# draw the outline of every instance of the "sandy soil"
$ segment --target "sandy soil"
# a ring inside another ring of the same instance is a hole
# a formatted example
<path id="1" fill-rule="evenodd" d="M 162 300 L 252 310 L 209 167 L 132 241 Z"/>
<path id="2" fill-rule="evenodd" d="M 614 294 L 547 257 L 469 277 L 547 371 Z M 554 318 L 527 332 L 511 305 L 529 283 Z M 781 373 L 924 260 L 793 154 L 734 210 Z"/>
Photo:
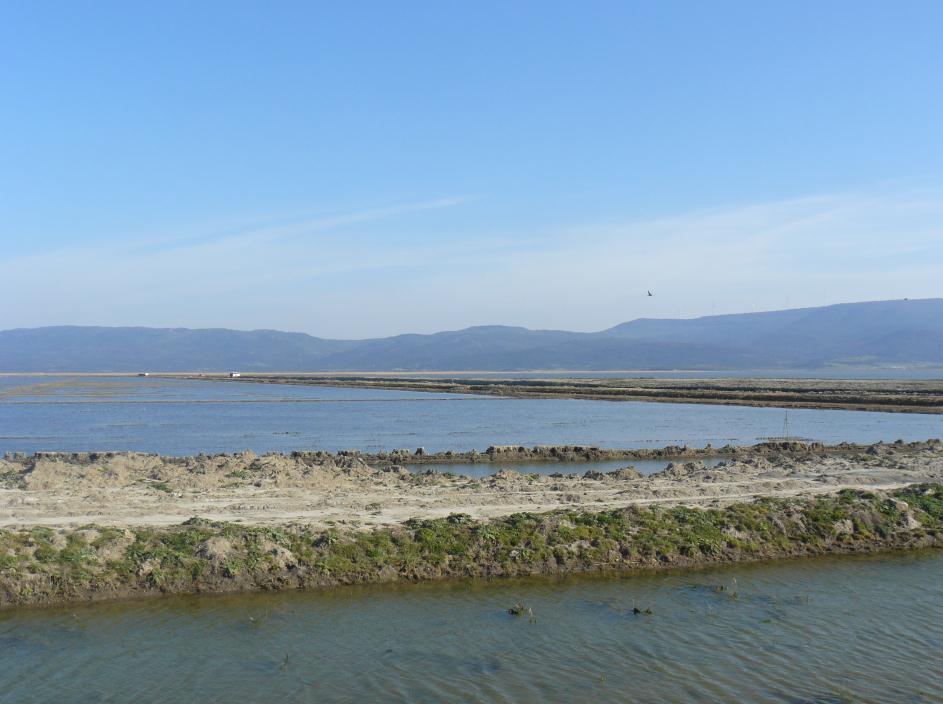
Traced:
<path id="1" fill-rule="evenodd" d="M 843 487 L 889 489 L 916 482 L 943 482 L 943 442 L 929 441 L 925 443 L 874 445 L 854 452 L 827 450 L 770 453 L 767 447 L 744 452 L 716 467 L 707 468 L 699 461 L 671 464 L 661 472 L 645 478 L 631 468 L 609 473 L 565 474 L 566 464 L 550 477 L 503 470 L 481 480 L 436 473 L 412 474 L 400 466 L 372 467 L 357 457 L 319 457 L 247 454 L 174 458 L 140 454 L 50 454 L 0 459 L 0 527 L 39 525 L 73 527 L 88 524 L 134 526 L 177 524 L 193 516 L 251 524 L 306 524 L 319 529 L 330 525 L 364 529 L 395 524 L 412 517 L 441 517 L 457 511 L 484 519 L 522 511 L 539 512 L 562 508 L 597 510 L 658 502 L 697 505 L 717 505 L 758 496 L 795 496 L 837 491 Z"/>

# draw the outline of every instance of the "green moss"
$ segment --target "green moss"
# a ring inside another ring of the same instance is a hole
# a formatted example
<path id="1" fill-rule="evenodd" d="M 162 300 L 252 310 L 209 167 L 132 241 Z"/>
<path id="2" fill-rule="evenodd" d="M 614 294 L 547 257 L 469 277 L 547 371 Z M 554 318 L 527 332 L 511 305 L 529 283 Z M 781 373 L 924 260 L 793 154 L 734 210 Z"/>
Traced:
<path id="1" fill-rule="evenodd" d="M 677 507 L 635 507 L 597 512 L 559 511 L 544 514 L 520 513 L 481 523 L 460 512 L 441 519 L 412 519 L 396 528 L 348 533 L 333 527 L 322 531 L 299 528 L 252 527 L 194 519 L 173 527 L 136 529 L 122 556 L 104 563 L 95 551 L 124 538 L 124 530 L 91 527 L 99 533 L 89 545 L 80 532 L 64 533 L 65 544 L 48 528 L 0 531 L 0 593 L 14 600 L 63 597 L 85 590 L 121 588 L 167 590 L 217 589 L 234 582 L 239 588 L 273 588 L 273 584 L 344 583 L 403 577 L 537 573 L 559 564 L 568 570 L 644 567 L 665 564 L 696 564 L 711 561 L 846 549 L 855 551 L 905 545 L 916 538 L 940 541 L 943 536 L 943 485 L 921 485 L 880 496 L 855 490 L 803 500 L 767 499 L 716 509 Z M 201 548 L 208 540 L 219 537 L 229 546 L 221 558 Z M 294 558 L 286 562 L 271 547 L 273 543 L 291 552 Z M 911 530 L 903 512 L 910 511 L 921 526 Z M 28 584 L 22 581 L 28 573 L 38 580 Z"/>
<path id="2" fill-rule="evenodd" d="M 21 488 L 24 486 L 23 475 L 20 471 L 11 470 L 6 472 L 0 472 L 0 488 L 13 489 Z"/>
<path id="3" fill-rule="evenodd" d="M 31 540 L 39 542 L 48 542 L 52 540 L 55 534 L 53 530 L 47 527 L 38 526 L 28 529 L 28 535 Z"/>
<path id="4" fill-rule="evenodd" d="M 61 565 L 75 569 L 79 569 L 97 562 L 97 557 L 94 549 L 87 544 L 83 536 L 76 533 L 67 536 L 67 546 L 58 552 L 57 559 Z"/>
<path id="5" fill-rule="evenodd" d="M 925 484 L 912 486 L 895 493 L 896 498 L 904 501 L 913 509 L 921 514 L 925 521 L 937 526 L 943 522 L 943 486 Z"/>
<path id="6" fill-rule="evenodd" d="M 116 528 L 107 527 L 109 528 L 98 528 L 99 535 L 92 543 L 92 547 L 97 548 L 101 548 L 123 536 L 123 531 Z"/>
<path id="7" fill-rule="evenodd" d="M 40 563 L 49 563 L 55 561 L 58 556 L 58 550 L 46 543 L 44 543 L 37 546 L 33 554 L 36 561 Z"/>

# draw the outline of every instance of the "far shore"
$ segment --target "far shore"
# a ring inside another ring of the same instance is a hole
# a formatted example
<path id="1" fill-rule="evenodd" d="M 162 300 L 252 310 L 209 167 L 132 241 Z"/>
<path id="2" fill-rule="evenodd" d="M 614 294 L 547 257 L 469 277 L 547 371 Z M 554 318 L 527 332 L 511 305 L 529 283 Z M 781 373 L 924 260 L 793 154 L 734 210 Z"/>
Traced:
<path id="1" fill-rule="evenodd" d="M 292 372 L 254 372 L 96 373 L 0 373 L 10 377 L 142 377 L 220 382 L 355 388 L 508 398 L 601 400 L 608 401 L 750 406 L 788 409 L 792 408 L 930 414 L 943 414 L 943 379 L 864 379 L 707 377 L 685 378 L 665 376 L 673 372 L 638 372 L 652 376 L 594 377 L 592 372 L 578 372 L 579 376 L 569 377 L 559 371 L 550 376 L 520 376 L 539 372 L 480 372 L 413 372 L 302 373 Z M 16 394 L 15 388 L 0 395 Z"/>
<path id="2" fill-rule="evenodd" d="M 236 377 L 206 374 L 172 376 L 178 378 L 219 380 L 235 383 L 266 383 L 383 389 L 437 393 L 468 394 L 515 398 L 559 398 L 616 401 L 735 405 L 761 407 L 826 409 L 935 414 L 943 414 L 943 380 L 872 380 L 740 378 L 570 378 L 489 378 L 418 375 L 413 376 L 320 374 L 272 374 L 242 373 Z"/>

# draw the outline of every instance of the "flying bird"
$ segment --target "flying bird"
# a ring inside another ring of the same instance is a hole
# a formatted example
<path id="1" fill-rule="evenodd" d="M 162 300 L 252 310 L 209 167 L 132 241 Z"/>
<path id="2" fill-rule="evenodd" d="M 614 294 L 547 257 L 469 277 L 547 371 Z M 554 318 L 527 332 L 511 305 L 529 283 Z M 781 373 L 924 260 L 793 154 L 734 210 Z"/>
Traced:
<path id="1" fill-rule="evenodd" d="M 647 297 L 652 297 L 653 295 L 651 291 L 649 289 L 647 292 Z"/>

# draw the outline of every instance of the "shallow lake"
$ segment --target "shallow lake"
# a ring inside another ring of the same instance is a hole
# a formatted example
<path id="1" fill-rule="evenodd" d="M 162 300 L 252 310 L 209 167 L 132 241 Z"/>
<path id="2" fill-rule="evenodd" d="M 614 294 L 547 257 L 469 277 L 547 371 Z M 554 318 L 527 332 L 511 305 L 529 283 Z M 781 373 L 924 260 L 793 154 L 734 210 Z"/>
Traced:
<path id="1" fill-rule="evenodd" d="M 783 435 L 785 413 L 782 409 L 708 405 L 553 399 L 514 399 L 401 391 L 147 378 L 0 377 L 0 451 L 41 451 L 130 450 L 177 455 L 253 450 L 257 453 L 306 449 L 379 451 L 422 446 L 431 451 L 484 449 L 493 444 L 546 445 L 566 444 L 635 448 L 687 445 L 753 444 L 763 437 Z M 789 433 L 826 442 L 865 442 L 924 439 L 943 436 L 943 415 L 800 409 L 788 411 Z"/>
<path id="2" fill-rule="evenodd" d="M 844 557 L 627 577 L 550 579 L 338 589 L 322 592 L 166 598 L 89 606 L 0 612 L 0 690 L 4 704 L 36 702 L 286 702 L 738 702 L 943 702 L 943 551 L 863 558 Z M 510 616 L 506 610 L 520 601 L 532 609 L 534 618 Z M 634 606 L 654 611 L 651 615 L 633 615 Z"/>

